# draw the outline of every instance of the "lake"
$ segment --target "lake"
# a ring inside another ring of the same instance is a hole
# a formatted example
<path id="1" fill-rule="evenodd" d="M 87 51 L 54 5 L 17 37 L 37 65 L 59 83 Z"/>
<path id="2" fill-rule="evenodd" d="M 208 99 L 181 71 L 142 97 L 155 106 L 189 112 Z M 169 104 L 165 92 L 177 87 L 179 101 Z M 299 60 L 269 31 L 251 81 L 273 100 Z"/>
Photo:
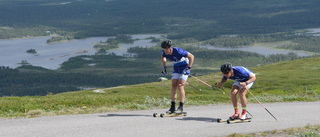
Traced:
<path id="1" fill-rule="evenodd" d="M 36 38 L 20 39 L 16 39 L 0 40 L 0 66 L 9 66 L 10 68 L 14 68 L 18 67 L 23 60 L 25 60 L 34 66 L 39 66 L 50 69 L 58 69 L 62 63 L 66 61 L 70 58 L 80 55 L 94 55 L 96 51 L 93 47 L 97 42 L 104 41 L 112 37 L 96 37 L 90 38 L 57 43 L 47 44 L 46 41 L 52 37 L 38 37 Z M 209 46 L 203 46 L 209 49 L 224 50 L 239 50 L 255 52 L 261 54 L 265 55 L 278 54 L 286 54 L 290 52 L 296 53 L 300 56 L 307 56 L 308 54 L 302 51 L 297 51 L 283 50 L 271 49 L 264 46 L 253 46 L 241 48 L 220 48 Z M 108 50 L 108 52 L 112 52 L 118 55 L 122 55 L 127 53 L 127 48 L 136 46 L 140 46 L 144 47 L 153 46 L 157 45 L 157 43 L 152 43 L 150 39 L 145 39 L 151 37 L 161 38 L 163 36 L 159 34 L 150 35 L 149 33 L 145 35 L 132 35 L 132 39 L 140 39 L 131 44 L 122 44 L 120 49 L 116 49 Z M 35 49 L 38 54 L 25 53 L 30 49 Z"/>
<path id="2" fill-rule="evenodd" d="M 210 49 L 219 50 L 238 50 L 251 52 L 255 52 L 266 56 L 274 54 L 287 54 L 291 52 L 295 53 L 299 56 L 308 56 L 309 54 L 309 53 L 302 51 L 289 50 L 277 49 L 270 48 L 266 46 L 250 46 L 235 48 L 225 48 L 221 47 L 205 46 L 199 46 L 201 47 Z"/>
<path id="3" fill-rule="evenodd" d="M 47 44 L 46 41 L 52 37 L 36 37 L 38 38 L 18 39 L 0 40 L 0 66 L 8 66 L 11 68 L 15 68 L 19 66 L 22 60 L 27 60 L 26 61 L 34 66 L 39 66 L 50 69 L 55 69 L 59 68 L 62 63 L 66 61 L 70 58 L 80 55 L 94 55 L 96 51 L 93 47 L 96 43 L 102 41 L 106 41 L 109 37 L 96 37 L 57 43 Z M 135 39 L 142 39 L 136 41 L 132 44 L 122 44 L 121 47 L 122 48 L 110 50 L 107 52 L 113 52 L 117 54 L 117 55 L 121 55 L 127 52 L 127 48 L 135 46 L 154 46 L 158 43 L 152 43 L 150 39 L 144 39 L 151 36 L 156 37 L 160 37 L 161 35 L 156 34 L 154 35 L 133 35 L 132 38 Z M 38 54 L 25 53 L 30 49 L 35 49 Z"/>

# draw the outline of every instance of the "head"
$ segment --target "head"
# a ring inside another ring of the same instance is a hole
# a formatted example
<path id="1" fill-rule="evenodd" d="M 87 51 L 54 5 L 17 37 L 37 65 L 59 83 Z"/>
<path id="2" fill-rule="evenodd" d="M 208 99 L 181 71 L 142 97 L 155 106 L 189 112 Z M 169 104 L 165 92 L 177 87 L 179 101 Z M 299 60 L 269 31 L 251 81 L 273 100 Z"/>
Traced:
<path id="1" fill-rule="evenodd" d="M 166 55 L 171 55 L 172 53 L 172 41 L 170 40 L 166 40 L 162 42 L 161 45 L 161 46 L 164 51 Z"/>
<path id="2" fill-rule="evenodd" d="M 221 71 L 226 77 L 231 77 L 229 76 L 232 71 L 232 64 L 228 62 L 223 64 L 222 64 L 220 69 Z"/>

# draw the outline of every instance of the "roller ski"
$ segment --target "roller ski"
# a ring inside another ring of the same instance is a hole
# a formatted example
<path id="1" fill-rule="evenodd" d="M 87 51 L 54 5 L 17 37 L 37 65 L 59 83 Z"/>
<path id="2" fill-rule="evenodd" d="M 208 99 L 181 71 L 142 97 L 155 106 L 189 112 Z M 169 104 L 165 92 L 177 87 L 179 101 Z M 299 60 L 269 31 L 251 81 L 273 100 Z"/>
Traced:
<path id="1" fill-rule="evenodd" d="M 219 119 L 221 118 L 217 119 L 217 121 L 218 123 L 225 122 L 229 121 L 228 120 L 232 121 L 233 120 L 239 119 L 239 114 L 235 114 L 233 115 L 227 119 Z"/>
<path id="2" fill-rule="evenodd" d="M 187 116 L 187 112 L 183 112 L 181 113 L 160 113 L 162 114 L 155 113 L 154 112 L 153 117 L 163 117 L 161 118 L 166 117 L 172 117 L 183 116 Z"/>
<path id="3" fill-rule="evenodd" d="M 238 119 L 232 120 L 228 119 L 227 122 L 228 124 L 233 123 L 240 123 L 247 122 L 251 122 L 251 118 L 247 118 L 245 119 Z"/>
<path id="4" fill-rule="evenodd" d="M 181 107 L 180 107 L 176 110 L 174 110 L 174 107 L 171 107 L 169 111 L 168 110 L 165 114 L 163 113 L 159 114 L 155 113 L 154 112 L 153 117 L 160 117 L 158 116 L 163 117 L 172 117 L 183 116 L 187 116 L 187 112 L 183 112 L 183 108 Z"/>
<path id="5" fill-rule="evenodd" d="M 239 117 L 239 114 L 234 114 L 234 115 L 230 117 L 227 119 L 219 119 L 221 118 L 217 119 L 218 124 L 219 123 L 223 122 L 227 122 L 228 124 L 233 123 L 238 123 L 247 122 L 251 122 L 251 118 L 248 118 L 246 114 Z"/>

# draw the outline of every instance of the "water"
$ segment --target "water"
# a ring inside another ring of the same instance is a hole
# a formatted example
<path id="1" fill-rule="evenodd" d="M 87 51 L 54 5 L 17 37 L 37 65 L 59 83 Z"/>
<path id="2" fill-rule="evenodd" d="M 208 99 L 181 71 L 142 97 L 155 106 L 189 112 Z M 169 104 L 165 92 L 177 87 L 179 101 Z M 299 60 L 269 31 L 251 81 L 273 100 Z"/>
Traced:
<path id="1" fill-rule="evenodd" d="M 144 47 L 148 47 L 157 45 L 157 43 L 152 43 L 150 39 L 144 39 L 146 38 L 153 37 L 160 38 L 161 36 L 162 35 L 158 35 L 154 34 L 156 35 L 132 35 L 132 38 L 135 39 L 140 39 L 140 40 L 133 42 L 135 43 L 126 44 L 122 44 L 120 48 L 118 49 L 114 49 L 108 50 L 108 52 L 112 52 L 116 54 L 117 55 L 122 55 L 126 53 L 127 53 L 127 49 L 131 47 L 135 47 L 137 46 Z"/>
<path id="2" fill-rule="evenodd" d="M 269 48 L 265 46 L 251 46 L 235 48 L 225 48 L 209 46 L 199 46 L 201 47 L 210 49 L 219 50 L 238 50 L 251 52 L 255 52 L 259 54 L 265 55 L 266 56 L 274 54 L 287 54 L 291 52 L 295 53 L 299 56 L 308 56 L 310 55 L 306 52 L 302 51 L 286 50 L 281 50 Z"/>
<path id="3" fill-rule="evenodd" d="M 93 47 L 96 43 L 102 41 L 106 41 L 109 37 L 96 37 L 78 40 L 49 44 L 45 42 L 52 37 L 36 37 L 38 38 L 22 39 L 18 39 L 0 40 L 0 66 L 8 66 L 11 68 L 17 68 L 24 59 L 29 63 L 34 66 L 39 66 L 50 69 L 58 69 L 60 66 L 60 64 L 66 61 L 70 58 L 80 55 L 94 55 L 96 51 Z M 286 54 L 290 52 L 296 53 L 300 56 L 307 56 L 308 54 L 302 51 L 298 51 L 282 50 L 272 49 L 262 46 L 254 46 L 239 48 L 221 48 L 209 46 L 201 46 L 209 49 L 224 50 L 239 50 L 255 52 L 261 54 L 265 55 L 278 54 Z M 154 35 L 132 35 L 132 39 L 140 39 L 131 44 L 122 44 L 120 49 L 116 49 L 108 50 L 108 52 L 112 52 L 118 55 L 122 55 L 127 53 L 127 48 L 137 46 L 148 47 L 157 45 L 157 43 L 152 43 L 150 39 L 146 39 L 144 38 L 153 37 L 160 38 L 162 37 L 159 33 Z M 38 54 L 30 54 L 25 52 L 30 49 L 35 49 Z"/>
<path id="4" fill-rule="evenodd" d="M 10 68 L 14 68 L 18 67 L 23 60 L 25 60 L 31 64 L 35 66 L 40 66 L 51 69 L 57 69 L 61 63 L 67 60 L 72 57 L 79 55 L 88 55 L 93 54 L 97 51 L 93 48 L 94 42 L 98 42 L 102 40 L 106 40 L 108 38 L 98 37 L 85 39 L 51 44 L 46 44 L 47 39 L 49 39 L 52 37 L 37 37 L 39 38 L 24 39 L 20 39 L 0 40 L 0 49 L 1 47 L 0 56 L 0 66 L 9 66 Z M 30 54 L 25 52 L 30 49 L 35 49 L 38 54 Z"/>
<path id="5" fill-rule="evenodd" d="M 313 34 L 313 36 L 320 36 L 320 28 L 315 28 L 311 29 L 307 29 L 307 30 L 309 34 Z"/>
<path id="6" fill-rule="evenodd" d="M 20 63 L 25 60 L 29 63 L 34 66 L 39 66 L 50 69 L 56 69 L 60 67 L 60 64 L 66 61 L 70 58 L 80 55 L 94 55 L 96 51 L 93 47 L 96 43 L 102 41 L 106 41 L 109 37 L 96 37 L 57 43 L 47 44 L 46 41 L 52 37 L 36 37 L 38 38 L 22 39 L 18 39 L 0 40 L 0 66 L 8 66 L 11 68 L 15 68 L 21 65 Z M 151 43 L 151 39 L 144 39 L 152 36 L 157 38 L 162 35 L 133 35 L 132 38 L 137 39 L 135 38 L 142 39 L 136 41 L 132 44 L 125 44 L 121 45 L 121 48 L 117 49 L 110 50 L 107 52 L 113 52 L 117 54 L 117 55 L 121 55 L 127 52 L 127 48 L 135 46 L 153 46 L 157 43 Z M 25 53 L 30 49 L 35 49 L 38 54 Z"/>

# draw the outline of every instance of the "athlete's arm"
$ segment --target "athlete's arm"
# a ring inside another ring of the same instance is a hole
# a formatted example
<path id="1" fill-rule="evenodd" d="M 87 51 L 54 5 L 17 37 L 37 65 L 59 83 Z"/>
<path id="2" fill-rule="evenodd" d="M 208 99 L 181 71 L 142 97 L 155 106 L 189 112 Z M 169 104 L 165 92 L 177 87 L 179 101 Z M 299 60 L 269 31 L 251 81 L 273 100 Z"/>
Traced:
<path id="1" fill-rule="evenodd" d="M 246 84 L 247 85 L 255 81 L 256 79 L 255 75 L 252 73 L 250 73 L 248 80 L 245 82 Z"/>
<path id="2" fill-rule="evenodd" d="M 255 81 L 256 79 L 255 75 L 252 73 L 250 73 L 249 76 L 248 80 L 244 82 L 240 82 L 240 85 L 243 87 L 245 87 L 249 84 Z"/>
<path id="3" fill-rule="evenodd" d="M 216 84 L 217 87 L 222 88 L 222 86 L 227 80 L 228 79 L 223 76 L 220 82 Z"/>
<path id="4" fill-rule="evenodd" d="M 162 56 L 161 59 L 161 61 L 164 68 L 166 65 L 166 58 Z"/>
<path id="5" fill-rule="evenodd" d="M 188 53 L 187 57 L 189 60 L 188 68 L 189 66 L 191 68 L 193 64 L 194 60 L 194 55 L 190 53 Z"/>
<path id="6" fill-rule="evenodd" d="M 161 59 L 161 60 L 163 67 L 162 72 L 165 76 L 167 73 L 166 67 L 167 69 L 166 64 L 166 58 L 162 56 Z"/>

